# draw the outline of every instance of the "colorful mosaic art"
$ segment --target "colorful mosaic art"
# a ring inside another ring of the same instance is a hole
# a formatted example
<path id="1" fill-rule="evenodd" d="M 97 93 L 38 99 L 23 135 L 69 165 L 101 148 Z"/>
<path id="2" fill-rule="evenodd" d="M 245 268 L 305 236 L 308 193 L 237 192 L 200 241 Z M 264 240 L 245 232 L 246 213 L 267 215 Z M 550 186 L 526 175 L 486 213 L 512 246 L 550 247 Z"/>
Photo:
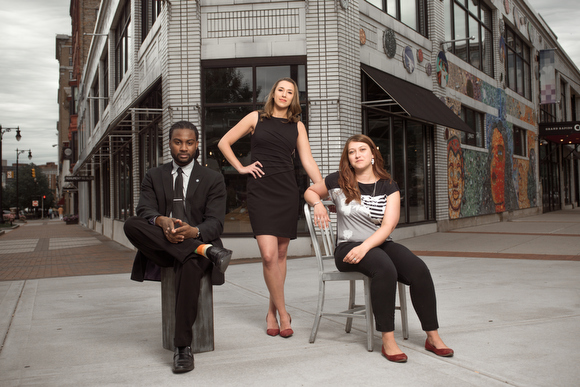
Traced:
<path id="1" fill-rule="evenodd" d="M 494 86 L 450 63 L 448 87 L 498 110 L 498 115 L 485 114 L 485 148 L 477 149 L 460 147 L 461 131 L 449 130 L 447 139 L 449 218 L 452 219 L 489 214 L 533 207 L 537 205 L 536 200 L 538 188 L 535 168 L 537 151 L 536 147 L 537 135 L 531 131 L 527 132 L 527 158 L 513 156 L 513 124 L 506 119 L 513 117 L 535 126 L 537 118 L 532 107 L 506 94 L 505 90 Z M 443 102 L 458 115 L 460 113 L 461 102 L 452 98 L 442 98 Z"/>

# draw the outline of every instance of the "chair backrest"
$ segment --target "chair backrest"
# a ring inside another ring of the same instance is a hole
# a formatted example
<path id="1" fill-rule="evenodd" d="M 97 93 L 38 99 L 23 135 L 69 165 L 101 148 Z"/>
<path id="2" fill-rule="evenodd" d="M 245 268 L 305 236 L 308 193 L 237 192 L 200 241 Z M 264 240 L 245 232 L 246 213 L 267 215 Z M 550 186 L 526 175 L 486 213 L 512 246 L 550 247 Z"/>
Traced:
<path id="1" fill-rule="evenodd" d="M 318 264 L 320 273 L 324 272 L 324 260 L 332 259 L 334 265 L 334 250 L 336 246 L 336 239 L 334 231 L 335 227 L 335 222 L 331 222 L 327 228 L 322 230 L 314 224 L 313 217 L 314 213 L 306 202 L 304 208 L 304 212 L 309 232 L 311 237 L 312 245 L 314 249 Z M 329 201 L 324 201 L 322 202 L 330 215 L 329 206 L 334 204 Z"/>

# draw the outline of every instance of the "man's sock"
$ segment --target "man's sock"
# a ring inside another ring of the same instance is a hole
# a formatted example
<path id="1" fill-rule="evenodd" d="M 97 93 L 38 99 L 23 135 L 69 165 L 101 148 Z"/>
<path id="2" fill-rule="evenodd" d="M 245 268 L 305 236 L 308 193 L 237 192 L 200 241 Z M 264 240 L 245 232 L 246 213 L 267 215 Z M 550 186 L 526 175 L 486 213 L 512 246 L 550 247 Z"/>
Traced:
<path id="1" fill-rule="evenodd" d="M 206 254 L 207 250 L 213 245 L 209 244 L 203 244 L 199 246 L 198 246 L 195 251 L 196 254 L 201 255 L 207 258 L 209 258 Z"/>

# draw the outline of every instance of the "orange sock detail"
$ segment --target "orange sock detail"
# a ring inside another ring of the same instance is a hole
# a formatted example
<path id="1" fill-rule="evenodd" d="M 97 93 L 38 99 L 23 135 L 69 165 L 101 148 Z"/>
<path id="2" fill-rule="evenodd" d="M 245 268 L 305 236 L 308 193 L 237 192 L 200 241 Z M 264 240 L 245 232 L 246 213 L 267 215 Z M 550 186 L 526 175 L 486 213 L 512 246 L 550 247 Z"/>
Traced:
<path id="1" fill-rule="evenodd" d="M 208 248 L 212 246 L 211 244 L 203 244 L 199 246 L 198 246 L 195 251 L 196 254 L 201 255 L 207 258 L 206 252 Z"/>

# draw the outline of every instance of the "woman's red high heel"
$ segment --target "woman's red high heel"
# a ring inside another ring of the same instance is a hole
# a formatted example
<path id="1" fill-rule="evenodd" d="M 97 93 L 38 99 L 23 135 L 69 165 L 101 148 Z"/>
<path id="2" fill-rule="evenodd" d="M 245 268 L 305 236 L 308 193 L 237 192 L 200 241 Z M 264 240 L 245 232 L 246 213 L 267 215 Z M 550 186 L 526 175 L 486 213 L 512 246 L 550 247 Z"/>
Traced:
<path id="1" fill-rule="evenodd" d="M 290 327 L 289 329 L 285 329 L 280 331 L 279 333 L 281 337 L 286 338 L 288 338 L 293 335 L 294 332 L 293 331 Z M 290 320 L 290 324 L 292 321 L 291 316 L 289 314 Z"/>
<path id="2" fill-rule="evenodd" d="M 281 333 L 279 328 L 267 328 L 267 335 L 272 336 L 276 336 Z M 267 321 L 267 315 L 266 317 L 266 323 Z M 277 323 L 277 318 L 276 321 Z"/>

